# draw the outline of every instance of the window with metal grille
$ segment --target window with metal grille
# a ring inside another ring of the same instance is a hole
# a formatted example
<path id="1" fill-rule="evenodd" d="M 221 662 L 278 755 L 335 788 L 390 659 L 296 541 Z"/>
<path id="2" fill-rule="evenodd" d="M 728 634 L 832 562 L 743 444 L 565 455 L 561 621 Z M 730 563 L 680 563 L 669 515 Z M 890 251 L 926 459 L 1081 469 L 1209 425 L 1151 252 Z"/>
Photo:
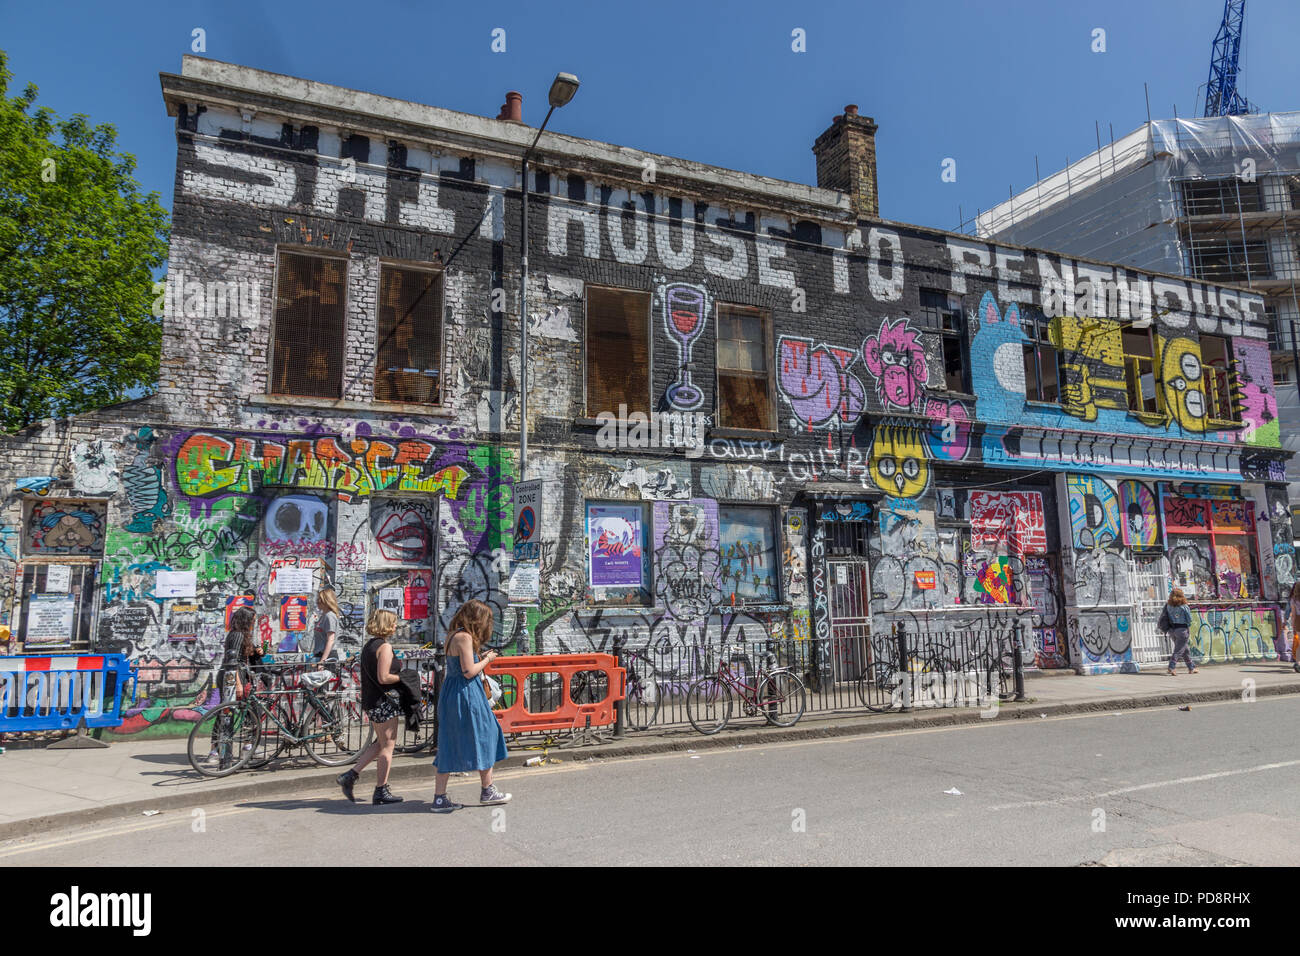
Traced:
<path id="1" fill-rule="evenodd" d="M 1257 212 L 1264 209 L 1260 183 L 1245 183 L 1235 176 L 1221 179 L 1182 182 L 1183 214 L 1189 216 L 1212 215 L 1234 215 L 1240 212 Z"/>
<path id="2" fill-rule="evenodd" d="M 1026 397 L 1034 401 L 1055 403 L 1060 401 L 1060 379 L 1057 348 L 1050 338 L 1050 320 L 1040 312 L 1025 310 L 1022 314 L 1021 325 L 1028 341 L 1022 348 L 1025 373 Z"/>
<path id="3" fill-rule="evenodd" d="M 720 427 L 755 430 L 774 430 L 775 425 L 770 368 L 766 358 L 769 353 L 770 314 L 763 310 L 738 305 L 718 304 L 717 368 L 719 423 Z"/>
<path id="4" fill-rule="evenodd" d="M 961 298 L 947 293 L 930 289 L 920 289 L 920 320 L 923 327 L 940 335 L 944 369 L 945 387 L 948 391 L 963 393 L 968 391 L 964 345 L 964 322 Z"/>
<path id="5" fill-rule="evenodd" d="M 345 287 L 347 272 L 347 260 L 281 251 L 278 263 L 275 326 L 270 392 L 280 394 L 332 398 L 341 397 L 345 344 Z"/>
<path id="6" fill-rule="evenodd" d="M 377 319 L 377 339 L 374 395 L 376 400 L 424 404 L 439 404 L 441 400 L 442 361 L 442 278 L 439 272 L 385 265 L 381 267 Z"/>
<path id="7" fill-rule="evenodd" d="M 650 409 L 650 375 L 649 320 L 651 297 L 649 293 L 588 286 L 586 293 L 585 353 L 586 357 L 586 414 L 592 418 L 605 411 L 618 416 L 620 405 L 625 405 L 628 412 L 648 413 Z"/>
<path id="8" fill-rule="evenodd" d="M 1273 277 L 1273 271 L 1268 252 L 1268 243 L 1263 240 L 1243 241 L 1223 238 L 1192 238 L 1188 245 L 1188 255 L 1190 270 L 1195 277 L 1208 280 L 1240 283 Z"/>

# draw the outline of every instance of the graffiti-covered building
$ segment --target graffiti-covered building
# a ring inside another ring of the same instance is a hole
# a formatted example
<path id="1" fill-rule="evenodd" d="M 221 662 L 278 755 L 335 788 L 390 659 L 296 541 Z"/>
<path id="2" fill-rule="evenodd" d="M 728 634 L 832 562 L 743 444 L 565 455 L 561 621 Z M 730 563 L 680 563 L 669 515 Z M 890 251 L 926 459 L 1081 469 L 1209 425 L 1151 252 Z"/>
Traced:
<path id="1" fill-rule="evenodd" d="M 11 654 L 62 648 L 128 650 L 140 661 L 141 701 L 124 731 L 174 730 L 211 702 L 212 667 L 232 608 L 254 606 L 263 640 L 289 651 L 310 625 L 313 590 L 329 582 L 340 592 L 344 647 L 357 647 L 370 609 L 397 609 L 405 642 L 436 642 L 453 610 L 471 596 L 494 604 L 507 651 L 643 648 L 666 674 L 703 644 L 777 636 L 808 642 L 888 630 L 899 619 L 916 633 L 1006 631 L 1019 622 L 1033 667 L 1128 670 L 1160 656 L 1152 621 L 1172 580 L 1194 596 L 1194 649 L 1205 659 L 1272 656 L 1279 592 L 1294 576 L 1262 299 L 1236 288 L 1136 271 L 879 220 L 876 199 L 874 123 L 849 107 L 814 144 L 819 189 L 547 132 L 529 164 L 528 478 L 542 480 L 538 592 L 511 603 L 513 509 L 520 431 L 520 159 L 535 133 L 509 114 L 487 119 L 188 56 L 180 75 L 162 75 L 163 101 L 176 122 L 177 164 L 160 381 L 150 397 L 29 429 L 6 440 L 7 499 L 0 547 Z"/>

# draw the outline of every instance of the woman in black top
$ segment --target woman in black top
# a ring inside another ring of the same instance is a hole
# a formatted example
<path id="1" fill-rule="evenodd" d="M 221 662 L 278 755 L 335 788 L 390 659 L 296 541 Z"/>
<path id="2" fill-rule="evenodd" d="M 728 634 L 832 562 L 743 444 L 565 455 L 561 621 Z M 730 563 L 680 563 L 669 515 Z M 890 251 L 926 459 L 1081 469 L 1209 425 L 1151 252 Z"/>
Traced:
<path id="1" fill-rule="evenodd" d="M 400 706 L 396 691 L 387 689 L 400 681 L 389 640 L 396 629 L 397 617 L 392 611 L 379 610 L 372 613 L 366 629 L 371 638 L 362 648 L 360 663 L 361 685 L 361 705 L 375 731 L 375 739 L 359 756 L 353 768 L 338 776 L 336 780 L 349 800 L 355 802 L 353 790 L 360 773 L 372 760 L 376 760 L 377 782 L 372 801 L 376 805 L 399 803 L 404 799 L 390 793 L 387 782 L 397 735 Z"/>
<path id="2" fill-rule="evenodd" d="M 233 675 L 235 693 L 232 699 L 242 699 L 251 681 L 251 667 L 261 663 L 262 657 L 253 636 L 253 628 L 256 618 L 254 610 L 247 607 L 240 607 L 233 612 L 230 619 L 230 629 L 226 637 L 221 665 L 217 674 L 217 689 L 222 695 L 222 703 L 226 703 L 225 684 L 228 675 Z M 216 762 L 219 758 L 217 737 L 220 724 L 214 723 L 208 762 Z"/>

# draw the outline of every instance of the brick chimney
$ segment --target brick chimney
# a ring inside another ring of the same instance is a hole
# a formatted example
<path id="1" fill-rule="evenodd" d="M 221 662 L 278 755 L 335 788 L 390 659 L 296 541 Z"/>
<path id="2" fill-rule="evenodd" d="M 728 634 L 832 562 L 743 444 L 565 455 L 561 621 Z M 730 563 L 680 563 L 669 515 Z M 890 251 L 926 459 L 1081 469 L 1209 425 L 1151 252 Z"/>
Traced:
<path id="1" fill-rule="evenodd" d="M 844 108 L 843 115 L 835 116 L 830 127 L 818 137 L 812 149 L 816 157 L 818 187 L 848 193 L 854 214 L 863 218 L 879 218 L 879 211 L 875 140 L 877 125 L 872 118 L 858 115 L 858 106 L 850 104 Z"/>
<path id="2" fill-rule="evenodd" d="M 496 119 L 522 123 L 522 94 L 515 91 L 509 91 L 506 95 L 506 103 L 502 105 L 500 112 Z"/>

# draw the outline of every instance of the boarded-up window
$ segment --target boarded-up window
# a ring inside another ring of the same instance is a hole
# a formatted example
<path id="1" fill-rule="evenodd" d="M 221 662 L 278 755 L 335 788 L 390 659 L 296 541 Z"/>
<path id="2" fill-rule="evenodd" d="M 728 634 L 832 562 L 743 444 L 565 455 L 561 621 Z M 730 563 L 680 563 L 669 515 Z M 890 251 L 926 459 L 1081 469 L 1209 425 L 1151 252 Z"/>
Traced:
<path id="1" fill-rule="evenodd" d="M 375 399 L 381 401 L 438 404 L 440 399 L 442 340 L 441 327 L 442 293 L 440 273 L 385 266 L 381 268 L 377 324 L 377 351 L 375 382 Z"/>
<path id="2" fill-rule="evenodd" d="M 769 315 L 761 310 L 739 306 L 720 304 L 718 310 L 717 360 L 719 426 L 726 428 L 771 430 L 774 426 L 767 356 L 767 335 Z"/>
<path id="3" fill-rule="evenodd" d="M 347 263 L 340 259 L 281 252 L 279 257 L 271 393 L 332 398 L 341 398 L 345 329 L 344 316 Z"/>
<path id="4" fill-rule="evenodd" d="M 650 304 L 649 293 L 590 287 L 586 291 L 586 413 L 590 418 L 607 411 L 617 416 L 620 404 L 626 405 L 628 411 L 649 412 L 650 372 L 648 327 Z"/>

